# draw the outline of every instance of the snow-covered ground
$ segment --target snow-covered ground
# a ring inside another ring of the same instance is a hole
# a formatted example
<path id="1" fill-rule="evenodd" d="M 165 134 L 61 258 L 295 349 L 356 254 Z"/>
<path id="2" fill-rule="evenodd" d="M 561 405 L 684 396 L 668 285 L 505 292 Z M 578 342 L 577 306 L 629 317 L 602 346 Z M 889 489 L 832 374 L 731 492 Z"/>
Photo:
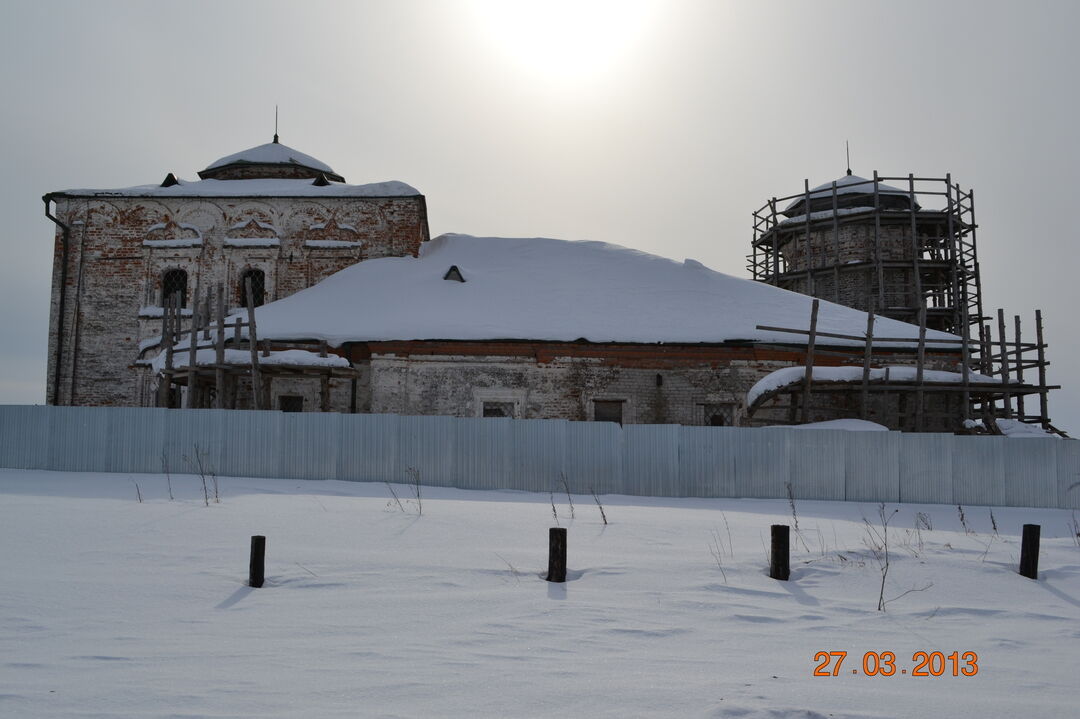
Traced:
<path id="1" fill-rule="evenodd" d="M 534 717 L 658 716 L 821 717 L 1075 717 L 1080 636 L 1080 555 L 1068 511 L 995 508 L 996 534 L 987 508 L 964 507 L 966 533 L 956 506 L 889 504 L 891 561 L 886 587 L 887 611 L 877 612 L 880 572 L 863 517 L 880 528 L 876 505 L 796 500 L 798 523 L 790 583 L 767 577 L 769 524 L 793 522 L 788 501 L 601 497 L 609 522 L 605 527 L 593 498 L 576 495 L 574 519 L 565 495 L 554 497 L 559 523 L 569 529 L 569 580 L 564 586 L 544 582 L 548 527 L 554 525 L 549 495 L 422 488 L 422 517 L 407 485 L 395 485 L 401 509 L 383 484 L 221 478 L 221 501 L 204 507 L 200 478 L 173 474 L 170 502 L 165 477 L 0 470 L 0 717 Z M 976 676 L 912 677 L 918 651 L 977 652 Z M 1020 527 L 1025 521 L 1043 525 L 1040 579 L 1035 582 L 1017 575 Z M 267 583 L 263 589 L 246 588 L 249 536 L 267 535 Z M 867 651 L 896 653 L 895 676 L 863 676 L 862 657 Z M 820 651 L 848 651 L 839 676 L 813 677 Z M 933 529 L 915 529 L 920 511 Z"/>

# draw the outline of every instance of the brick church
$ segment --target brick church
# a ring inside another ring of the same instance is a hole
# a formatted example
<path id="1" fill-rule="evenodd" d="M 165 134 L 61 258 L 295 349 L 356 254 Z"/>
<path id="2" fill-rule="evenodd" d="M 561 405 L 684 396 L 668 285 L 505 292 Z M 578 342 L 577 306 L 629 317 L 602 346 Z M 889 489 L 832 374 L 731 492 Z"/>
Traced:
<path id="1" fill-rule="evenodd" d="M 252 283 L 256 306 L 286 297 L 356 263 L 380 257 L 414 255 L 428 236 L 425 197 L 401 181 L 350 186 L 325 163 L 279 143 L 276 134 L 273 142 L 221 158 L 198 173 L 199 181 L 182 181 L 170 173 L 158 184 L 111 190 L 78 189 L 46 194 L 46 211 L 56 224 L 49 341 L 47 402 L 57 405 L 153 406 L 155 378 L 138 362 L 150 352 L 156 353 L 161 336 L 163 307 L 175 295 L 184 314 L 189 317 L 200 293 L 222 283 L 231 307 L 243 307 L 245 279 Z"/>
<path id="2" fill-rule="evenodd" d="M 958 336 L 883 315 L 870 320 L 876 336 L 891 339 L 874 357 L 874 366 L 919 367 L 919 409 L 914 413 L 901 370 L 863 383 L 861 399 L 848 370 L 871 362 L 862 340 L 868 313 L 829 296 L 825 281 L 793 293 L 771 278 L 741 279 L 715 272 L 692 260 L 678 262 L 605 243 L 444 235 L 431 241 L 424 195 L 401 181 L 351 185 L 327 164 L 275 141 L 221 158 L 186 182 L 170 173 L 158 184 L 110 190 L 80 189 L 46 194 L 46 214 L 56 225 L 49 341 L 48 402 L 55 405 L 164 406 L 556 419 L 697 425 L 745 425 L 815 421 L 858 416 L 897 429 L 956 431 L 975 385 L 989 378 L 963 372 Z M 796 381 L 774 381 L 778 372 L 798 372 L 809 364 L 826 393 L 798 397 Z M 258 345 L 230 323 L 246 315 L 245 304 L 255 307 Z M 855 197 L 859 205 L 879 204 L 879 188 Z M 756 244 L 787 252 L 771 235 Z M 805 330 L 814 316 L 817 355 Z M 1021 383 L 1011 387 L 1013 394 L 1035 391 Z M 771 256 L 761 267 L 780 267 Z"/>

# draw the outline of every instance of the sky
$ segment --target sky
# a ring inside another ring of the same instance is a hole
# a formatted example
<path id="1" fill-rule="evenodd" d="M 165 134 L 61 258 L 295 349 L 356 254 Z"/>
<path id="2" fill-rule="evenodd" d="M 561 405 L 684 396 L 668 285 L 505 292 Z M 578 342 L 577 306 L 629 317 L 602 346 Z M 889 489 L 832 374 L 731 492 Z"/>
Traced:
<path id="1" fill-rule="evenodd" d="M 1036 307 L 1043 310 L 1049 348 L 1052 416 L 1057 425 L 1080 434 L 1080 344 L 1074 315 L 1077 299 L 1073 172 L 1080 158 L 1075 122 L 1080 53 L 1070 33 L 1080 20 L 1080 4 L 1064 2 L 648 2 L 497 2 L 484 0 L 429 2 L 44 2 L 6 2 L 0 10 L 0 133 L 7 160 L 0 168 L 0 338 L 0 403 L 43 403 L 53 230 L 40 199 L 45 192 L 80 187 L 111 188 L 158 182 L 170 171 L 187 179 L 219 157 L 271 140 L 278 105 L 281 141 L 329 164 L 351 183 L 403 180 L 426 194 L 432 235 L 448 232 L 606 241 L 677 259 L 694 258 L 717 270 L 745 278 L 753 212 L 767 201 L 843 175 L 847 141 L 855 174 L 945 176 L 974 191 L 985 309 L 1021 315 L 1030 334 Z"/>

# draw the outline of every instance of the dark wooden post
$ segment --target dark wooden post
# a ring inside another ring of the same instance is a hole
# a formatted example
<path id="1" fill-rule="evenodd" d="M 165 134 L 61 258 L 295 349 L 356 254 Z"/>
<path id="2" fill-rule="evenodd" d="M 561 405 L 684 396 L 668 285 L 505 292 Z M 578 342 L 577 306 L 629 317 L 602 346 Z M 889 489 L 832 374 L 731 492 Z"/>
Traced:
<path id="1" fill-rule="evenodd" d="M 788 525 L 771 525 L 771 534 L 770 578 L 786 581 L 790 578 L 789 552 L 789 541 L 790 529 Z"/>
<path id="2" fill-rule="evenodd" d="M 549 561 L 547 581 L 562 583 L 566 581 L 567 528 L 556 527 L 549 530 Z"/>
<path id="3" fill-rule="evenodd" d="M 806 363 L 802 391 L 801 423 L 807 423 L 809 419 L 809 411 L 811 387 L 813 377 L 813 373 L 817 324 L 819 305 L 819 300 L 815 298 L 812 303 L 810 327 L 806 356 Z"/>
<path id="4" fill-rule="evenodd" d="M 249 570 L 249 586 L 255 588 L 259 588 L 263 586 L 264 582 L 264 568 L 265 546 L 266 540 L 265 536 L 257 535 L 251 537 L 251 544 Z"/>
<path id="5" fill-rule="evenodd" d="M 1041 529 L 1040 525 L 1026 524 L 1023 527 L 1021 555 L 1019 573 L 1023 576 L 1037 581 L 1038 565 L 1038 559 Z"/>

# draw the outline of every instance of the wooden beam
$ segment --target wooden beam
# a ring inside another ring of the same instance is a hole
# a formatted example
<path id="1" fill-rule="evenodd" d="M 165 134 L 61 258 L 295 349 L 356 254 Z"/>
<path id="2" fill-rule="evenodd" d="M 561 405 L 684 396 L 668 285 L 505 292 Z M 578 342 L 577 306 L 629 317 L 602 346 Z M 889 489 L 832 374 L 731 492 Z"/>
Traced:
<path id="1" fill-rule="evenodd" d="M 869 297 L 869 310 L 867 314 L 867 319 L 866 342 L 864 352 L 861 398 L 861 410 L 860 415 L 862 419 L 867 420 L 869 411 L 868 404 L 868 391 L 874 327 L 874 318 L 875 304 L 873 296 Z"/>
<path id="2" fill-rule="evenodd" d="M 258 360 L 257 334 L 251 277 L 247 276 L 245 280 L 245 296 L 248 313 L 249 345 L 251 365 L 252 392 L 254 409 L 267 409 L 263 404 L 263 392 Z"/>
<path id="3" fill-rule="evenodd" d="M 817 321 L 818 317 L 819 303 L 819 299 L 814 299 L 812 305 L 809 337 L 806 356 L 801 413 L 801 423 L 807 423 L 809 420 L 809 403 L 814 361 L 814 347 L 816 339 Z"/>
<path id="4" fill-rule="evenodd" d="M 1050 422 L 1048 414 L 1048 390 L 1046 382 L 1046 367 L 1043 336 L 1043 326 L 1041 309 L 1036 309 L 1035 315 L 1036 319 L 1036 340 L 1038 348 L 1038 365 L 1040 393 L 1040 418 L 1041 426 L 1045 429 L 1050 429 Z"/>

